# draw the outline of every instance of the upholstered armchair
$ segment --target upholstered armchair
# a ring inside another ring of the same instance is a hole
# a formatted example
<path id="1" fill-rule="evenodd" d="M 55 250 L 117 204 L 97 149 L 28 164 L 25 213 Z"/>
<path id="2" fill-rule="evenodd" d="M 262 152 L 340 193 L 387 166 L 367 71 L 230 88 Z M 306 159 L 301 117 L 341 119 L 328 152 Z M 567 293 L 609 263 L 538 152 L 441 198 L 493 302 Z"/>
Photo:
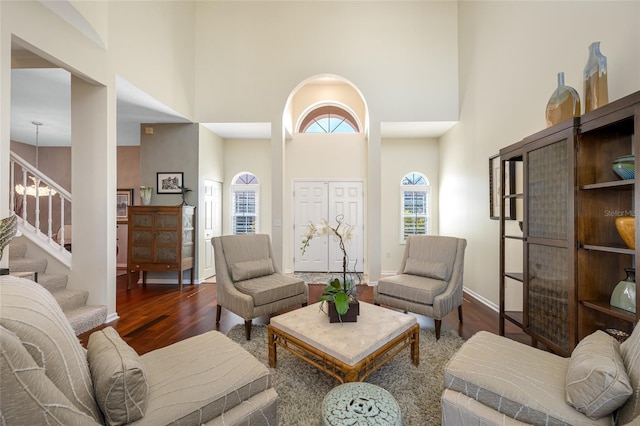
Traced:
<path id="1" fill-rule="evenodd" d="M 261 316 L 278 312 L 297 305 L 307 306 L 308 300 L 308 287 L 304 281 L 281 273 L 274 260 L 273 251 L 269 234 L 248 234 L 244 235 L 231 235 L 212 238 L 216 268 L 217 300 L 216 325 L 220 323 L 222 306 L 245 319 L 245 329 L 246 339 L 250 341 L 252 319 Z"/>
<path id="2" fill-rule="evenodd" d="M 374 302 L 378 305 L 383 305 L 431 317 L 435 320 L 435 327 L 436 339 L 440 338 L 441 321 L 446 315 L 457 307 L 458 311 L 459 321 L 462 322 L 464 254 L 467 240 L 453 237 L 439 236 L 412 236 L 407 239 L 403 259 L 397 274 L 393 276 L 380 279 L 374 290 Z"/>

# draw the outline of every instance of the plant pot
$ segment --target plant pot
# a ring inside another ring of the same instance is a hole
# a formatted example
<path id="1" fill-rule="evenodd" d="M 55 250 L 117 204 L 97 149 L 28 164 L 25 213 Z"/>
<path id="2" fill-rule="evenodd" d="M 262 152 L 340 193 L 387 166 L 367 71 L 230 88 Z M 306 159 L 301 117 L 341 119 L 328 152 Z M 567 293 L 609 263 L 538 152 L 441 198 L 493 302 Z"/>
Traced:
<path id="1" fill-rule="evenodd" d="M 343 314 L 341 320 L 337 312 L 334 302 L 328 302 L 329 317 L 330 323 L 343 322 L 357 322 L 357 317 L 359 314 L 359 303 L 357 300 L 353 302 L 349 302 L 349 308 L 345 314 Z"/>

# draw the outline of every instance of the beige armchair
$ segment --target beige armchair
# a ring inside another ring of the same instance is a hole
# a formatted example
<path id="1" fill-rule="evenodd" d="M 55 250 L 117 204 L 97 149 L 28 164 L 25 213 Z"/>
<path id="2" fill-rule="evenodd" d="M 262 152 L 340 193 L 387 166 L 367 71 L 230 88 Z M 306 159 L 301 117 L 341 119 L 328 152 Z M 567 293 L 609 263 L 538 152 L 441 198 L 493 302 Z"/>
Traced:
<path id="1" fill-rule="evenodd" d="M 384 305 L 427 316 L 435 319 L 435 327 L 436 339 L 440 338 L 441 320 L 457 306 L 458 310 L 459 321 L 462 322 L 462 311 L 464 254 L 467 240 L 453 237 L 439 236 L 412 236 L 407 239 L 403 259 L 396 276 L 381 278 L 374 290 L 374 302 L 378 305 Z"/>
<path id="2" fill-rule="evenodd" d="M 281 273 L 274 260 L 270 237 L 265 234 L 249 234 L 245 235 L 231 235 L 212 238 L 215 259 L 217 292 L 217 301 L 216 324 L 220 322 L 222 306 L 245 319 L 246 340 L 250 340 L 251 327 L 253 318 L 278 312 L 297 305 L 307 306 L 308 300 L 308 287 L 304 281 Z"/>

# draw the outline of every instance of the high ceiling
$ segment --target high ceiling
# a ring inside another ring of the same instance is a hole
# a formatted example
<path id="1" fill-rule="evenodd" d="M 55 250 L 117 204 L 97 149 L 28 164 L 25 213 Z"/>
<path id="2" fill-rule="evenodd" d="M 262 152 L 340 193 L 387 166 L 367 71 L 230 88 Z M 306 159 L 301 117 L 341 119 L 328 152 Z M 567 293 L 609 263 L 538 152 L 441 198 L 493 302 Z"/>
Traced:
<path id="1" fill-rule="evenodd" d="M 38 145 L 43 146 L 69 146 L 71 139 L 71 114 L 70 75 L 68 71 L 57 67 L 14 43 L 12 47 L 11 107 L 11 140 L 34 145 L 36 141 L 36 126 L 33 122 L 43 123 L 39 128 Z M 174 111 L 123 78 L 117 76 L 117 142 L 118 146 L 139 145 L 140 123 L 184 123 L 190 121 Z M 437 138 L 453 126 L 456 122 L 397 122 L 395 123 L 382 123 L 381 134 L 383 138 L 405 138 L 428 137 Z M 201 123 L 206 127 L 224 139 L 271 139 L 271 123 Z"/>

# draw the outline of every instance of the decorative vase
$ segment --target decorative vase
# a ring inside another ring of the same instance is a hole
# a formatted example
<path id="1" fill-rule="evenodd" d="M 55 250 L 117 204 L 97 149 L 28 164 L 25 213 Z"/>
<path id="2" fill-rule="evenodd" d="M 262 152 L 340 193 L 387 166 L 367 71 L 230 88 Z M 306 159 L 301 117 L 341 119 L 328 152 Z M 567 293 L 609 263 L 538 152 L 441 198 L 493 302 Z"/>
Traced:
<path id="1" fill-rule="evenodd" d="M 600 41 L 592 43 L 589 47 L 589 56 L 583 73 L 584 81 L 584 95 L 585 113 L 591 111 L 608 103 L 607 61 L 605 56 L 600 53 Z"/>
<path id="2" fill-rule="evenodd" d="M 613 171 L 621 178 L 625 180 L 634 179 L 635 177 L 635 155 L 627 155 L 625 156 L 619 157 L 613 162 L 612 167 Z"/>
<path id="3" fill-rule="evenodd" d="M 141 202 L 142 205 L 150 205 L 151 201 L 151 197 L 153 189 L 153 187 L 145 186 L 141 186 L 140 188 Z"/>
<path id="4" fill-rule="evenodd" d="M 547 104 L 546 111 L 546 121 L 548 127 L 552 126 L 573 117 L 579 116 L 581 111 L 580 100 L 579 95 L 575 89 L 569 86 L 565 86 L 564 81 L 564 72 L 559 72 L 557 76 L 558 87 L 556 89 L 552 94 Z"/>
<path id="5" fill-rule="evenodd" d="M 615 225 L 619 235 L 628 247 L 635 250 L 635 217 L 631 216 L 620 216 L 615 219 Z"/>
<path id="6" fill-rule="evenodd" d="M 349 302 L 349 308 L 345 314 L 340 317 L 333 302 L 328 302 L 329 317 L 330 323 L 343 322 L 357 322 L 357 318 L 359 314 L 359 302 L 360 301 L 357 300 Z"/>
<path id="7" fill-rule="evenodd" d="M 624 268 L 627 275 L 625 279 L 619 282 L 614 289 L 611 296 L 610 304 L 615 307 L 634 313 L 636 312 L 636 293 L 635 272 L 635 268 Z"/>

